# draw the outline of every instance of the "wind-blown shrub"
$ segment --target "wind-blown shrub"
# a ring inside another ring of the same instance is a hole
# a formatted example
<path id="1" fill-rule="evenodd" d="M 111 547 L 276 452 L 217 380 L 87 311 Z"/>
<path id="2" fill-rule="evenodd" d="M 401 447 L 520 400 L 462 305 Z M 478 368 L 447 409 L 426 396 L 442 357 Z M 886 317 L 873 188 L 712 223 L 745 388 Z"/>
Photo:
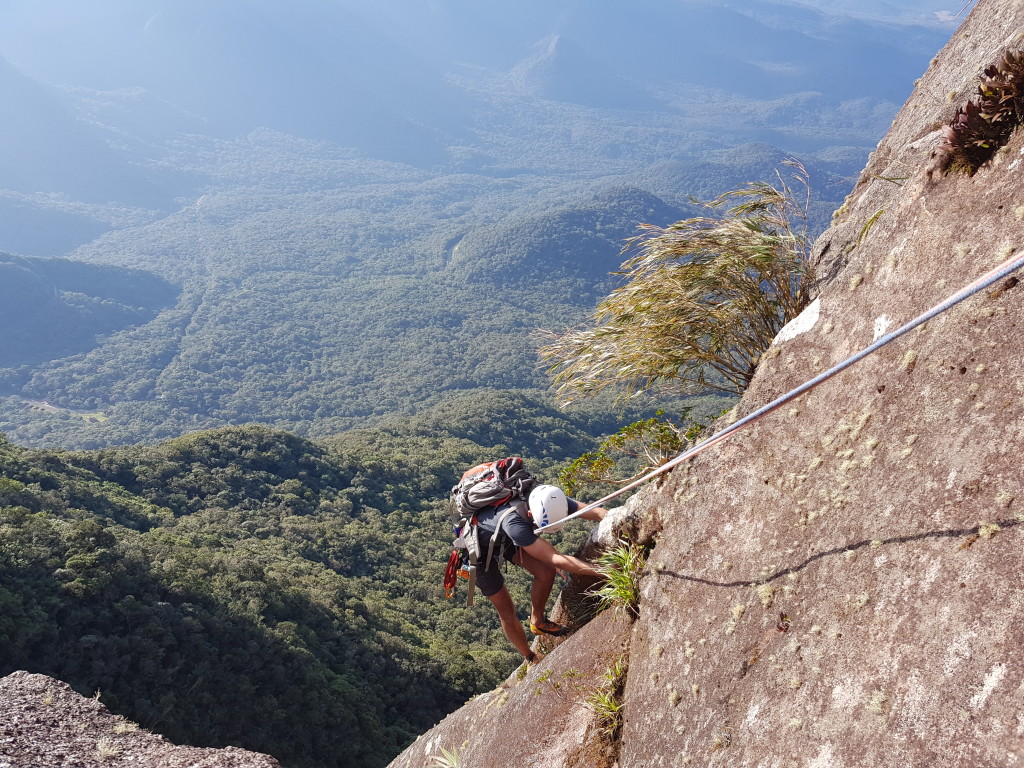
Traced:
<path id="1" fill-rule="evenodd" d="M 561 398 L 568 403 L 576 394 L 589 395 L 613 386 L 624 398 L 662 384 L 690 393 L 712 389 L 733 393 L 744 391 L 761 357 L 780 329 L 806 305 L 810 243 L 806 224 L 807 196 L 799 203 L 781 174 L 777 185 L 755 182 L 702 204 L 712 212 L 725 208 L 724 216 L 689 218 L 664 228 L 643 224 L 642 233 L 626 246 L 636 253 L 621 265 L 626 283 L 602 300 L 586 325 L 559 335 L 550 333 L 540 352 Z M 806 171 L 794 162 L 795 178 L 809 197 Z"/>

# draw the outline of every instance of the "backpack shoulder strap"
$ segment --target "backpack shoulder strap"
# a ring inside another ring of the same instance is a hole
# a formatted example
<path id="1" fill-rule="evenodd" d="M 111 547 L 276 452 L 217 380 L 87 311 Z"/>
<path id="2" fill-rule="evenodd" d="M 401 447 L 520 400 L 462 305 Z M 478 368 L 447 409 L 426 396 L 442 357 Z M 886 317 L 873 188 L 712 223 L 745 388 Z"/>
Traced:
<path id="1" fill-rule="evenodd" d="M 502 526 L 503 521 L 512 514 L 522 514 L 521 509 L 521 505 L 513 502 L 508 504 L 507 508 L 502 511 L 500 515 L 496 520 L 495 529 L 488 546 L 487 556 L 484 571 L 488 570 L 490 565 L 496 541 L 503 531 Z"/>
<path id="2" fill-rule="evenodd" d="M 495 543 L 502 531 L 501 524 L 510 514 L 514 514 L 516 510 L 514 506 L 510 506 L 507 510 L 504 511 L 496 521 L 495 530 L 491 537 L 488 547 L 487 557 L 485 563 L 485 571 L 489 570 L 491 564 L 491 560 L 494 551 Z"/>

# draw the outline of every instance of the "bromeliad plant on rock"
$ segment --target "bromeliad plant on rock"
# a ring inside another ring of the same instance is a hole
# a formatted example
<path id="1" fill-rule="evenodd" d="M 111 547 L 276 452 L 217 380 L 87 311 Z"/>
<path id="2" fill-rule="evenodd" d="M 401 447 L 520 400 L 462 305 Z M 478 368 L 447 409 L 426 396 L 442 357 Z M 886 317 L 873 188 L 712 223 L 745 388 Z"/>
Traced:
<path id="1" fill-rule="evenodd" d="M 640 599 L 640 578 L 646 563 L 646 553 L 645 548 L 623 536 L 616 546 L 602 554 L 596 561 L 597 567 L 604 577 L 603 581 L 589 591 L 599 602 L 599 611 L 612 607 L 622 609 L 631 620 L 638 616 Z"/>
<path id="2" fill-rule="evenodd" d="M 971 176 L 1001 148 L 1008 142 L 1015 129 L 1024 122 L 1024 51 L 1006 53 L 997 65 L 988 67 L 981 78 L 976 99 L 968 101 L 944 130 L 940 153 L 940 166 L 944 173 L 961 172 Z"/>

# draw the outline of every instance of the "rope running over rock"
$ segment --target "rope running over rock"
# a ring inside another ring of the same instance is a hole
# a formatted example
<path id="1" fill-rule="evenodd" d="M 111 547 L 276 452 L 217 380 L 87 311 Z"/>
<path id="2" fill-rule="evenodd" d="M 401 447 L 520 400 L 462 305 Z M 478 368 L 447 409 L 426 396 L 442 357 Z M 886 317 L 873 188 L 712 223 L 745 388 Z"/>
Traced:
<path id="1" fill-rule="evenodd" d="M 730 437 L 737 432 L 824 382 L 898 338 L 1011 274 L 1024 265 L 1024 254 L 1009 259 L 964 288 L 901 327 L 878 338 L 875 342 L 810 380 L 751 413 L 682 453 L 638 479 L 569 515 L 557 524 L 579 516 L 664 473 L 708 448 Z M 555 524 L 535 529 L 541 532 Z"/>

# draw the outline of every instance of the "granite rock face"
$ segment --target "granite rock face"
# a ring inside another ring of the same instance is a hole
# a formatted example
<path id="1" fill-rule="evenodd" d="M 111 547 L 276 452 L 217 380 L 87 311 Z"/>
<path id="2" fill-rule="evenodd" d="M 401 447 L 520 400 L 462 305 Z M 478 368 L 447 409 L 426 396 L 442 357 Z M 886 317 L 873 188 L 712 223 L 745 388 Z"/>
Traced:
<path id="1" fill-rule="evenodd" d="M 237 748 L 209 749 L 175 745 L 108 711 L 98 700 L 81 696 L 66 684 L 43 675 L 16 672 L 0 679 L 0 768 L 189 768 L 280 768 L 279 763 L 271 757 Z"/>
<path id="2" fill-rule="evenodd" d="M 420 768 L 446 748 L 474 766 L 728 766 L 732 768 L 903 768 L 933 766 L 1024 767 L 1024 288 L 1011 278 L 952 309 L 681 467 L 631 501 L 627 529 L 654 543 L 643 579 L 639 619 L 608 616 L 587 624 L 525 675 L 448 717 L 392 763 L 402 768 Z M 1024 248 L 1024 129 L 973 176 L 941 174 L 935 155 L 942 127 L 976 90 L 979 74 L 1009 50 L 1024 50 L 1024 1 L 982 0 L 923 76 L 815 251 L 821 277 L 816 310 L 798 334 L 772 345 L 737 410 L 748 414 L 916 317 Z M 543 686 L 576 675 L 581 692 L 593 691 L 620 654 L 629 663 L 621 696 L 623 727 L 610 740 L 584 695 L 562 697 Z"/>

